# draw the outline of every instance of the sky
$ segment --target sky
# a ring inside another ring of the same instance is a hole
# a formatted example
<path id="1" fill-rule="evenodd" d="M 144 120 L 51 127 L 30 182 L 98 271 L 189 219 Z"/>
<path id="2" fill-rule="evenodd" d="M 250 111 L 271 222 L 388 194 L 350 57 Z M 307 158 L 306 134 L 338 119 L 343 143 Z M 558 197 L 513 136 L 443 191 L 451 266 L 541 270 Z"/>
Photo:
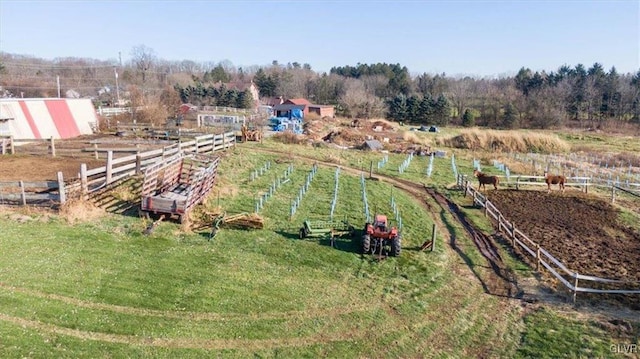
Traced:
<path id="1" fill-rule="evenodd" d="M 0 0 L 0 51 L 49 59 L 73 57 L 129 61 L 134 47 L 142 45 L 153 50 L 157 57 L 166 60 L 191 60 L 199 63 L 229 61 L 236 67 L 265 66 L 276 60 L 282 65 L 290 62 L 307 63 L 317 72 L 329 71 L 331 67 L 384 62 L 405 65 L 412 74 L 445 73 L 449 76 L 495 77 L 515 74 L 522 66 L 537 71 L 555 71 L 561 66 L 583 64 L 588 68 L 597 61 L 607 70 L 614 65 L 619 73 L 636 73 L 640 68 L 640 0 L 582 1 L 348 1 L 214 1 L 110 0 L 56 1 Z"/>

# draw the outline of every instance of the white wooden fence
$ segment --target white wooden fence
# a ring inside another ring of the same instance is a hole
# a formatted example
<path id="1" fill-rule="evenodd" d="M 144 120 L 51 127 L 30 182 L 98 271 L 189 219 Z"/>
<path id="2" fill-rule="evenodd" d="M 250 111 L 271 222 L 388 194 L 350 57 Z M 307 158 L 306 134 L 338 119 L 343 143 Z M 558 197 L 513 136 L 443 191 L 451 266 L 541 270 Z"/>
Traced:
<path id="1" fill-rule="evenodd" d="M 0 137 L 0 154 L 2 155 L 9 154 L 7 153 L 15 154 L 14 142 L 12 136 L 7 136 L 9 137 Z"/>
<path id="2" fill-rule="evenodd" d="M 521 187 L 530 185 L 535 186 L 547 186 L 544 176 L 522 175 L 512 175 L 508 176 L 502 175 L 496 175 L 500 180 L 499 185 L 507 186 L 515 186 L 517 190 Z M 589 187 L 594 185 L 590 177 L 566 177 L 567 182 L 565 184 L 566 187 L 576 187 L 581 189 L 582 191 L 587 192 Z M 557 185 L 552 185 L 552 189 L 557 189 Z"/>
<path id="3" fill-rule="evenodd" d="M 58 180 L 47 182 L 21 182 L 16 181 L 0 183 L 0 188 L 5 189 L 0 195 L 24 205 L 29 204 L 39 204 L 34 201 L 49 199 L 49 204 L 64 204 L 68 198 L 78 198 L 87 199 L 97 192 L 106 188 L 111 185 L 141 173 L 148 167 L 159 162 L 167 160 L 184 153 L 207 154 L 226 149 L 235 145 L 235 135 L 232 131 L 224 134 L 198 136 L 192 140 L 184 142 L 178 142 L 162 148 L 138 153 L 114 159 L 114 150 L 107 151 L 107 157 L 105 166 L 89 169 L 86 164 L 81 164 L 78 179 L 64 181 L 62 172 L 58 172 Z M 28 188 L 37 188 L 40 193 L 30 193 Z"/>
<path id="4" fill-rule="evenodd" d="M 514 248 L 520 247 L 527 254 L 533 257 L 536 263 L 536 270 L 540 271 L 542 265 L 561 283 L 573 293 L 572 298 L 575 303 L 577 292 L 608 294 L 640 294 L 640 289 L 600 289 L 586 286 L 579 286 L 581 280 L 584 283 L 601 283 L 612 284 L 623 287 L 633 285 L 637 288 L 640 282 L 634 281 L 629 281 L 615 280 L 580 274 L 571 270 L 559 260 L 554 257 L 537 243 L 528 238 L 523 232 L 516 228 L 515 224 L 507 220 L 503 215 L 485 196 L 472 186 L 465 175 L 460 174 L 457 178 L 457 185 L 465 191 L 465 196 L 472 195 L 474 205 L 480 205 L 484 210 L 485 216 L 492 218 L 498 222 L 499 231 L 506 234 Z"/>

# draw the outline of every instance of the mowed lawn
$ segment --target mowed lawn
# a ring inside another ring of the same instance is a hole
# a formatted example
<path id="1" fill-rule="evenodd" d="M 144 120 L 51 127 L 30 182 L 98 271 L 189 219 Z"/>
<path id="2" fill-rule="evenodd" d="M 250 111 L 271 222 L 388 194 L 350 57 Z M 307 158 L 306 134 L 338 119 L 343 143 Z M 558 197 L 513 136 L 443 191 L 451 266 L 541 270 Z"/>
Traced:
<path id="1" fill-rule="evenodd" d="M 403 250 L 400 257 L 381 260 L 359 254 L 358 240 L 340 239 L 333 249 L 327 240 L 298 240 L 297 233 L 303 219 L 328 219 L 334 192 L 335 168 L 321 166 L 292 219 L 289 208 L 311 168 L 311 163 L 283 155 L 264 154 L 242 145 L 226 155 L 219 170 L 220 179 L 206 206 L 211 209 L 219 205 L 228 213 L 253 212 L 256 200 L 290 164 L 295 168 L 288 181 L 277 190 L 260 211 L 266 222 L 263 230 L 222 230 L 210 241 L 208 228 L 185 233 L 176 222 L 162 222 L 150 236 L 141 234 L 149 223 L 137 217 L 107 214 L 98 219 L 70 225 L 62 218 L 26 210 L 21 219 L 5 211 L 0 214 L 0 339 L 0 356 L 10 358 L 108 358 L 300 357 L 524 357 L 557 353 L 564 348 L 577 348 L 576 356 L 586 353 L 606 354 L 610 339 L 595 328 L 581 338 L 568 335 L 563 343 L 544 342 L 544 322 L 552 320 L 558 331 L 575 330 L 576 325 L 548 311 L 524 321 L 520 300 L 487 295 L 468 265 L 485 265 L 458 225 L 440 228 L 442 234 L 434 252 L 417 250 L 430 236 L 434 219 L 447 217 L 447 213 L 430 213 L 413 198 L 381 181 L 365 181 L 370 212 L 386 213 L 395 223 L 389 202 L 392 195 L 399 207 L 403 223 Z M 341 170 L 335 216 L 362 228 L 364 215 L 360 178 Z M 443 187 L 454 180 L 450 162 L 443 160 L 434 166 L 434 176 Z M 467 263 L 447 245 L 448 236 L 455 235 L 467 255 Z M 251 172 L 269 160 L 273 166 L 262 176 L 251 182 Z M 422 165 L 406 175 L 411 179 L 426 171 L 426 159 L 420 159 Z"/>

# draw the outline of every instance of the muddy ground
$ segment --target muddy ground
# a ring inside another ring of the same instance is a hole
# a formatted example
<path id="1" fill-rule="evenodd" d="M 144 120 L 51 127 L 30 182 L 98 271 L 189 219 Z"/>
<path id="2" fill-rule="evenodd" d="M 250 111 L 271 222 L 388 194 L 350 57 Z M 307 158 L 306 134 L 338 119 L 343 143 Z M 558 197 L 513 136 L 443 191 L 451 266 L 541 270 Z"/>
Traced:
<path id="1" fill-rule="evenodd" d="M 489 200 L 496 205 L 503 215 L 532 240 L 548 251 L 552 255 L 563 262 L 568 268 L 579 273 L 604 278 L 640 282 L 640 224 L 623 223 L 619 218 L 620 210 L 605 200 L 592 195 L 573 191 L 564 193 L 540 191 L 512 190 L 489 191 Z"/>
<path id="2" fill-rule="evenodd" d="M 23 155 L 17 155 L 13 156 L 0 156 L 0 181 L 17 181 L 21 180 L 26 181 L 57 180 L 57 172 L 62 171 L 65 179 L 77 178 L 80 168 L 81 163 L 86 163 L 88 168 L 93 168 L 105 165 L 105 160 L 97 160 L 89 158 L 70 158 Z"/>

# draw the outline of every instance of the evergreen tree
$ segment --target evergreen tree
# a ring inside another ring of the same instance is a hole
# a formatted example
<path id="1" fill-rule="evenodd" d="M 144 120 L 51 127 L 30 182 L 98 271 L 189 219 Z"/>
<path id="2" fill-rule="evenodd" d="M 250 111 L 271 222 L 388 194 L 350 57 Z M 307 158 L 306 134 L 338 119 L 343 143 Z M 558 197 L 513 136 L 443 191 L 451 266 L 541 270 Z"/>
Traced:
<path id="1" fill-rule="evenodd" d="M 426 125 L 430 123 L 432 118 L 433 118 L 433 114 L 435 102 L 431 96 L 427 92 L 420 101 L 419 108 L 418 106 L 417 121 L 420 123 Z"/>
<path id="2" fill-rule="evenodd" d="M 447 125 L 450 120 L 450 115 L 451 111 L 449 102 L 443 94 L 440 94 L 437 99 L 434 106 L 433 117 L 435 124 L 440 125 Z"/>
<path id="3" fill-rule="evenodd" d="M 214 82 L 228 83 L 230 80 L 230 76 L 223 67 L 219 63 L 209 74 L 210 81 Z"/>
<path id="4" fill-rule="evenodd" d="M 405 116 L 403 120 L 409 123 L 414 123 L 418 122 L 418 116 L 420 109 L 420 102 L 421 102 L 419 98 L 415 96 L 412 96 L 406 99 L 406 109 Z"/>
<path id="5" fill-rule="evenodd" d="M 517 74 L 514 79 L 515 80 L 516 88 L 522 92 L 525 96 L 527 96 L 529 92 L 529 85 L 532 77 L 531 70 L 527 68 L 522 67 Z"/>
<path id="6" fill-rule="evenodd" d="M 502 119 L 502 126 L 505 128 L 511 129 L 516 127 L 517 120 L 518 120 L 515 108 L 512 103 L 508 102 L 504 107 L 504 111 Z"/>
<path id="7" fill-rule="evenodd" d="M 245 90 L 241 92 L 239 92 L 236 101 L 236 106 L 234 107 L 240 108 L 249 109 L 253 108 L 254 104 L 254 100 L 253 97 L 248 89 Z"/>
<path id="8" fill-rule="evenodd" d="M 258 69 L 255 76 L 254 81 L 259 91 L 260 96 L 271 97 L 275 97 L 276 95 L 277 81 L 277 77 L 270 75 L 267 76 L 263 70 L 264 69 Z"/>
<path id="9" fill-rule="evenodd" d="M 404 121 L 407 115 L 407 111 L 406 98 L 404 95 L 398 95 L 389 102 L 389 109 L 388 118 L 397 121 Z"/>
<path id="10" fill-rule="evenodd" d="M 228 99 L 227 94 L 228 91 L 225 85 L 223 83 L 218 90 L 218 95 L 216 99 L 216 105 L 221 106 L 229 106 L 230 108 L 231 104 L 226 100 Z"/>
<path id="11" fill-rule="evenodd" d="M 465 127 L 471 127 L 475 126 L 475 121 L 473 113 L 468 109 L 466 109 L 463 115 L 462 120 L 462 126 Z"/>
<path id="12" fill-rule="evenodd" d="M 189 92 L 188 88 L 183 88 L 177 84 L 175 86 L 174 84 L 174 89 L 177 91 L 182 102 L 183 103 L 188 103 L 190 93 Z"/>
<path id="13" fill-rule="evenodd" d="M 239 92 L 235 90 L 229 90 L 224 93 L 223 98 L 223 102 L 226 103 L 222 106 L 232 107 L 236 107 L 237 101 L 238 103 L 238 98 Z"/>

